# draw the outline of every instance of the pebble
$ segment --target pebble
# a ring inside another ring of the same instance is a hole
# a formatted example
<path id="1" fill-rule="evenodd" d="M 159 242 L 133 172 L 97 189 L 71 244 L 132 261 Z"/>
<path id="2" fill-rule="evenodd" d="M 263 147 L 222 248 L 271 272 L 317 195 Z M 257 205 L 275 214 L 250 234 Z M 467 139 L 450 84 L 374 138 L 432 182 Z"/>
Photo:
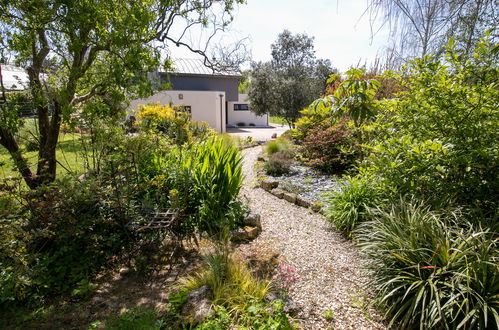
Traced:
<path id="1" fill-rule="evenodd" d="M 244 150 L 243 171 L 245 175 L 245 183 L 241 190 L 241 196 L 248 198 L 250 208 L 260 214 L 263 230 L 257 238 L 250 243 L 239 247 L 239 253 L 249 256 L 252 250 L 272 249 L 280 251 L 281 260 L 285 260 L 287 266 L 293 266 L 296 270 L 297 279 L 291 283 L 289 294 L 297 309 L 297 318 L 304 329 L 327 329 L 333 324 L 324 318 L 324 311 L 330 310 L 334 311 L 334 329 L 386 329 L 380 313 L 369 307 L 370 292 L 367 287 L 368 275 L 365 271 L 365 260 L 352 243 L 336 232 L 322 215 L 290 203 L 254 186 L 256 179 L 254 165 L 262 148 L 257 147 Z M 336 178 L 321 178 L 316 180 L 304 174 L 300 176 L 306 178 L 308 182 L 319 182 L 323 185 L 322 190 L 339 190 L 340 186 Z M 355 301 L 366 301 L 362 308 L 352 307 Z M 292 177 L 293 183 L 299 180 Z"/>

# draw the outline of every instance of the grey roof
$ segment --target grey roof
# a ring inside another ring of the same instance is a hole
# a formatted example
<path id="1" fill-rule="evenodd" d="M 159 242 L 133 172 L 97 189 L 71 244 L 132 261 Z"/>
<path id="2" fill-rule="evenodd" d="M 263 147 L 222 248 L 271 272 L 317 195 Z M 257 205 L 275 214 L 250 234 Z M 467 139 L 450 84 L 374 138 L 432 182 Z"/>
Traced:
<path id="1" fill-rule="evenodd" d="M 216 71 L 209 67 L 207 67 L 202 59 L 193 59 L 180 58 L 176 59 L 173 59 L 173 72 L 176 73 L 194 75 L 222 76 L 242 76 L 238 71 L 230 70 Z"/>
<path id="2" fill-rule="evenodd" d="M 5 64 L 1 64 L 1 69 L 3 84 L 6 90 L 23 90 L 28 88 L 29 82 L 29 78 L 27 72 L 22 68 L 11 65 Z"/>

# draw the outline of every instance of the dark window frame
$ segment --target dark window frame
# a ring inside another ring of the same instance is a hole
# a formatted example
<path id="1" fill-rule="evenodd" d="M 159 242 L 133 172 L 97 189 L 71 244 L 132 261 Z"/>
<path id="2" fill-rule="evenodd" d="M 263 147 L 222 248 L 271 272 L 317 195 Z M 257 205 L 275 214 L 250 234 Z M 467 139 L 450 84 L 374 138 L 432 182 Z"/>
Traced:
<path id="1" fill-rule="evenodd" d="M 249 104 L 245 103 L 235 103 L 233 106 L 233 111 L 249 111 Z"/>

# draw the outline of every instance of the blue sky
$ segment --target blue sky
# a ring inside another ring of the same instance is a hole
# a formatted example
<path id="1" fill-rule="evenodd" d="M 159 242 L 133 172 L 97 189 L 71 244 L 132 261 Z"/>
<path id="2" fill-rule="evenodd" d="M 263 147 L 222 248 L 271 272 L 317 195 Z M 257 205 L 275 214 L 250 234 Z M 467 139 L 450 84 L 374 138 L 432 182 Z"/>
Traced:
<path id="1" fill-rule="evenodd" d="M 276 40 L 279 33 L 286 29 L 294 33 L 304 33 L 315 38 L 315 48 L 317 57 L 331 60 L 333 66 L 343 72 L 353 65 L 368 63 L 372 62 L 381 51 L 387 40 L 387 30 L 380 30 L 372 40 L 368 14 L 362 16 L 367 6 L 367 0 L 248 0 L 246 5 L 240 6 L 235 13 L 235 19 L 231 27 L 229 38 L 238 38 L 249 37 L 253 61 L 265 61 L 270 60 L 270 45 Z M 186 52 L 173 49 L 172 54 L 176 57 L 189 56 Z"/>

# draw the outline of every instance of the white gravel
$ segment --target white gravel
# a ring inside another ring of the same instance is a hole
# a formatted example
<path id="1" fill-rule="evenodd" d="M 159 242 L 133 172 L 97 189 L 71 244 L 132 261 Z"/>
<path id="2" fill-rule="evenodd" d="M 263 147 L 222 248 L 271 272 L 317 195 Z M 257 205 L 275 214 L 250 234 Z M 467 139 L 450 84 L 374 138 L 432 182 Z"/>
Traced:
<path id="1" fill-rule="evenodd" d="M 362 258 L 352 243 L 333 230 L 324 217 L 309 210 L 293 205 L 270 194 L 256 187 L 256 174 L 253 167 L 262 147 L 255 147 L 243 151 L 244 161 L 243 168 L 246 178 L 240 194 L 248 199 L 250 208 L 261 215 L 263 230 L 257 239 L 249 244 L 240 246 L 240 252 L 244 255 L 251 250 L 273 249 L 280 251 L 280 259 L 286 261 L 286 265 L 296 268 L 297 280 L 291 285 L 290 296 L 299 308 L 298 319 L 304 329 L 386 329 L 379 313 L 369 307 L 369 292 L 366 288 L 367 280 Z M 323 313 L 332 311 L 332 320 L 326 320 Z"/>

